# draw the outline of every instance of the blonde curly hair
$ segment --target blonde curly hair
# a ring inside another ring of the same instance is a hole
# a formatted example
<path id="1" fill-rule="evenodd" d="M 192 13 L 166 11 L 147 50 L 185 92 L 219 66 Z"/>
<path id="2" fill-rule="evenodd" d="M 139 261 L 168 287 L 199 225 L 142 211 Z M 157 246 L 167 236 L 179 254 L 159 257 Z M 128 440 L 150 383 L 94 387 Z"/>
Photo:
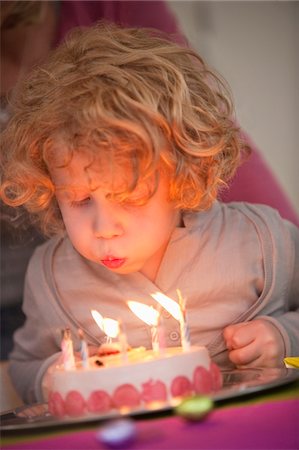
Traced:
<path id="1" fill-rule="evenodd" d="M 92 27 L 75 29 L 69 34 L 64 43 L 53 52 L 45 64 L 35 68 L 29 76 L 19 84 L 14 97 L 13 116 L 2 136 L 1 150 L 2 156 L 1 164 L 2 174 L 1 197 L 6 204 L 16 207 L 22 205 L 30 212 L 39 226 L 46 235 L 52 235 L 63 229 L 63 224 L 55 196 L 55 189 L 49 173 L 49 164 L 53 161 L 61 140 L 68 151 L 66 166 L 75 152 L 84 152 L 93 160 L 99 157 L 130 165 L 133 176 L 121 196 L 131 193 L 140 180 L 165 169 L 170 175 L 169 199 L 180 209 L 195 210 L 206 210 L 215 199 L 219 190 L 233 175 L 239 163 L 243 144 L 232 117 L 233 111 L 230 93 L 222 79 L 207 66 L 199 55 L 191 49 L 177 45 L 161 33 L 150 29 L 124 28 L 102 22 Z"/>

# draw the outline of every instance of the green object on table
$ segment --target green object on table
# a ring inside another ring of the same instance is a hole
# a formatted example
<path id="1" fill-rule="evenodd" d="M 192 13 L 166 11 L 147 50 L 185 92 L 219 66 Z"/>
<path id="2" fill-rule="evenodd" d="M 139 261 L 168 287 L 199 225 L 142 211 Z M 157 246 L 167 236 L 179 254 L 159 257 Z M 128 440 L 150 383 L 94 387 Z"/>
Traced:
<path id="1" fill-rule="evenodd" d="M 176 405 L 175 410 L 176 414 L 188 420 L 196 421 L 201 420 L 207 416 L 211 411 L 214 407 L 214 402 L 210 397 L 206 396 L 194 396 L 184 399 L 177 407 Z"/>

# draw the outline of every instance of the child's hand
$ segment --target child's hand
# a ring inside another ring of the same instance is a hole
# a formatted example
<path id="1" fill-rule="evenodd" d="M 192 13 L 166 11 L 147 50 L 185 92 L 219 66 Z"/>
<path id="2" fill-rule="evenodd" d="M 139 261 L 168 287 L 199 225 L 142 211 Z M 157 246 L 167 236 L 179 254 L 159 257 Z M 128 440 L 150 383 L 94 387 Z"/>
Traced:
<path id="1" fill-rule="evenodd" d="M 229 353 L 229 359 L 239 368 L 266 367 L 278 367 L 283 366 L 284 350 L 284 343 L 281 335 L 277 328 L 269 321 L 261 319 L 257 319 L 250 322 L 240 323 L 234 325 L 230 325 L 225 328 L 223 333 Z"/>

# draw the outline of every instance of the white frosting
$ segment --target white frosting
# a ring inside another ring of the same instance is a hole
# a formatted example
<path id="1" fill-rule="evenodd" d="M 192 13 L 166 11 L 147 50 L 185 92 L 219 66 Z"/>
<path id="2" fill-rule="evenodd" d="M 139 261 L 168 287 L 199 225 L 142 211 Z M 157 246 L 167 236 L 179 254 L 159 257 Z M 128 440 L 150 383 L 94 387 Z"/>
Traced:
<path id="1" fill-rule="evenodd" d="M 133 385 L 137 390 L 141 391 L 144 384 L 150 381 L 154 382 L 159 381 L 163 382 L 167 387 L 168 400 L 170 400 L 169 388 L 173 380 L 179 376 L 184 376 L 191 380 L 193 379 L 194 370 L 198 367 L 203 367 L 209 371 L 211 361 L 206 347 L 191 347 L 189 351 L 183 351 L 181 347 L 168 348 L 163 355 L 158 355 L 151 350 L 136 349 L 128 352 L 128 359 L 126 363 L 121 354 L 102 357 L 94 357 L 90 358 L 90 368 L 84 368 L 80 365 L 75 369 L 65 371 L 62 367 L 55 371 L 52 376 L 51 389 L 54 392 L 59 392 L 63 398 L 72 390 L 78 391 L 86 400 L 92 392 L 98 390 L 103 390 L 112 395 L 116 388 L 122 385 L 127 384 Z M 97 366 L 94 360 L 99 360 L 103 362 L 105 366 Z"/>

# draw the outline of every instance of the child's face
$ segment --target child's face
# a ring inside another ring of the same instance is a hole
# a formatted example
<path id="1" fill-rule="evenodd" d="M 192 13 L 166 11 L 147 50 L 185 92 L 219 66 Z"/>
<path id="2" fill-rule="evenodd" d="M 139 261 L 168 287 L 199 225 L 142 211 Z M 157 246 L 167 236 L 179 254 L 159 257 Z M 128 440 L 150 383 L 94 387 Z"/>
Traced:
<path id="1" fill-rule="evenodd" d="M 161 176 L 158 187 L 154 195 L 142 206 L 135 206 L 133 201 L 142 195 L 144 186 L 139 185 L 129 198 L 129 202 L 122 203 L 109 199 L 109 175 L 105 183 L 104 175 L 91 170 L 88 177 L 84 168 L 88 165 L 88 161 L 84 155 L 75 155 L 68 166 L 63 168 L 50 168 L 51 175 L 56 187 L 67 186 L 67 190 L 58 190 L 56 195 L 68 236 L 76 250 L 83 256 L 92 261 L 103 265 L 113 272 L 125 274 L 139 271 L 150 279 L 154 280 L 171 234 L 180 221 L 180 213 L 168 200 L 168 182 L 166 177 Z M 98 186 L 95 190 L 92 186 Z"/>

